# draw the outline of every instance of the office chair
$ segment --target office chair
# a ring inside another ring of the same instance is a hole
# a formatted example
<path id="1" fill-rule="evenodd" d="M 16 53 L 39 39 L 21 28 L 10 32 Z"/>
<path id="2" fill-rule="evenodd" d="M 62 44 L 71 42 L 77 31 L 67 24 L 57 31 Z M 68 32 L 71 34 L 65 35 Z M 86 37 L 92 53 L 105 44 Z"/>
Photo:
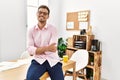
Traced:
<path id="1" fill-rule="evenodd" d="M 87 79 L 84 69 L 85 70 L 86 65 L 87 67 L 88 61 L 88 51 L 86 50 L 76 50 L 78 51 L 74 52 L 70 59 L 71 60 L 76 61 L 76 79 L 77 77 L 84 78 L 84 80 L 88 80 Z M 72 76 L 72 69 L 69 70 L 65 72 L 65 76 Z"/>

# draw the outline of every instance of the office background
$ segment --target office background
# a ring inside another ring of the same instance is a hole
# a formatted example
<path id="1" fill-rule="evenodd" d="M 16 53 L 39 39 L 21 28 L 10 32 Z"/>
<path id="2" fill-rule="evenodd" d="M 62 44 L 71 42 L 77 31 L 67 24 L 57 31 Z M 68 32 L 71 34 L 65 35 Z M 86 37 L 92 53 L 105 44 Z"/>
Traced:
<path id="1" fill-rule="evenodd" d="M 69 1 L 71 0 L 49 0 L 48 3 L 49 8 L 50 6 L 51 12 L 49 22 L 56 26 L 59 31 L 59 37 L 62 37 L 67 38 L 68 36 L 71 37 L 71 35 L 75 34 L 79 34 L 79 31 L 66 31 L 66 12 L 78 11 L 83 10 L 91 10 L 91 26 L 93 26 L 93 34 L 95 34 L 97 39 L 100 39 L 98 40 L 102 41 L 102 77 L 108 80 L 120 80 L 119 74 L 120 70 L 119 71 L 120 63 L 119 64 L 120 58 L 119 50 L 120 42 L 120 34 L 119 36 L 120 24 L 119 20 L 120 18 L 120 11 L 119 0 L 75 0 Z M 27 22 L 27 7 L 26 9 L 27 1 L 25 0 L 1 0 L 0 3 L 0 61 L 6 60 L 15 59 L 19 58 L 20 54 L 25 50 L 26 46 L 26 34 L 27 26 L 26 28 Z"/>

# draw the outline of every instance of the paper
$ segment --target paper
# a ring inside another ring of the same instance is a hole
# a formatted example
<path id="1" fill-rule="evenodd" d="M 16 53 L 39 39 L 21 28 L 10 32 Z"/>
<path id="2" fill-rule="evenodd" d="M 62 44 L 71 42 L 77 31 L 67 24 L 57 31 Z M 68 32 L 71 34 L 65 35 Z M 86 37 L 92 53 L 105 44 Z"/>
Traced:
<path id="1" fill-rule="evenodd" d="M 74 29 L 74 22 L 67 22 L 67 29 Z"/>
<path id="2" fill-rule="evenodd" d="M 9 62 L 5 61 L 0 63 L 0 67 L 5 66 L 12 65 L 16 63 L 17 62 Z"/>
<path id="3" fill-rule="evenodd" d="M 88 22 L 79 22 L 79 29 L 88 29 Z"/>
<path id="4" fill-rule="evenodd" d="M 0 71 L 2 71 L 15 68 L 20 66 L 15 63 L 17 62 L 1 62 L 0 65 Z"/>
<path id="5" fill-rule="evenodd" d="M 88 19 L 88 12 L 86 11 L 82 12 L 79 12 L 78 15 L 78 21 L 87 21 Z"/>
<path id="6" fill-rule="evenodd" d="M 32 58 L 28 59 L 24 59 L 18 60 L 15 62 L 3 61 L 5 62 L 0 62 L 0 72 L 6 70 L 16 68 L 22 65 L 26 64 L 30 64 Z"/>

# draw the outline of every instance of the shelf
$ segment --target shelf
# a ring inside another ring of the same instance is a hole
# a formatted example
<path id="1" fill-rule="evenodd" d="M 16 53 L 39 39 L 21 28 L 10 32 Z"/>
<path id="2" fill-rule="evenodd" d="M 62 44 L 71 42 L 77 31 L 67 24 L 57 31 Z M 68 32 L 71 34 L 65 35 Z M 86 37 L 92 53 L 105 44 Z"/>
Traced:
<path id="1" fill-rule="evenodd" d="M 73 50 L 74 51 L 79 50 L 79 49 L 72 47 L 67 47 L 68 50 Z"/>
<path id="2" fill-rule="evenodd" d="M 92 74 L 93 79 L 91 80 L 100 80 L 101 78 L 100 79 L 101 75 L 101 64 L 102 60 L 101 62 L 102 58 L 102 51 L 91 51 L 91 47 L 92 43 L 90 42 L 94 39 L 94 35 L 73 35 L 73 39 L 72 37 L 69 41 L 71 42 L 67 42 L 71 44 L 70 46 L 67 46 L 66 54 L 70 57 L 69 58 L 73 55 L 71 54 L 75 54 L 73 53 L 78 50 L 83 49 L 83 47 L 81 48 L 80 40 L 81 41 L 85 41 L 86 43 L 86 48 L 84 48 L 88 51 L 89 55 L 89 61 L 87 66 L 86 67 L 86 75 L 89 80 Z M 80 46 L 80 48 L 75 48 L 74 46 L 79 44 Z"/>
<path id="3" fill-rule="evenodd" d="M 101 53 L 101 51 L 87 51 L 90 53 L 95 53 L 93 54 L 100 53 Z"/>
<path id="4" fill-rule="evenodd" d="M 91 42 L 94 38 L 94 35 L 73 35 L 73 46 L 71 47 L 75 47 L 75 44 L 79 44 L 78 48 L 79 46 L 79 49 L 85 49 L 89 51 L 91 48 Z M 76 43 L 77 41 L 81 42 L 83 43 Z"/>
<path id="5" fill-rule="evenodd" d="M 85 67 L 89 68 L 94 69 L 94 66 L 88 65 Z"/>
<path id="6" fill-rule="evenodd" d="M 75 51 L 80 49 L 72 47 L 71 47 L 67 47 L 68 50 L 72 50 Z M 87 51 L 90 53 L 94 53 L 94 54 L 102 51 Z"/>

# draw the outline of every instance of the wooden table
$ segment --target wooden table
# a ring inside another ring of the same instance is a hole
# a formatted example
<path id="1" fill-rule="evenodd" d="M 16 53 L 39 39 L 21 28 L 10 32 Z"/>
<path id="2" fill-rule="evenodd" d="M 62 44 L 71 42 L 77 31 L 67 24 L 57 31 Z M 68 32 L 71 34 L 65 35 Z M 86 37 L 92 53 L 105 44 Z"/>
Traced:
<path id="1" fill-rule="evenodd" d="M 24 80 L 26 77 L 27 70 L 29 66 L 30 65 L 27 64 L 23 65 L 19 67 L 12 69 L 7 70 L 0 72 L 0 80 Z"/>
<path id="2" fill-rule="evenodd" d="M 7 70 L 0 72 L 0 80 L 25 80 L 27 71 L 30 64 L 25 64 L 21 66 L 16 68 Z M 63 64 L 63 69 L 64 71 L 69 69 L 73 68 L 73 80 L 75 80 L 75 73 L 76 75 L 75 70 L 75 66 L 76 62 L 74 61 L 69 61 L 66 63 L 62 62 Z M 40 80 L 47 80 L 45 79 L 49 77 L 49 74 L 47 72 L 45 73 L 44 74 L 41 78 L 40 76 Z"/>
<path id="3" fill-rule="evenodd" d="M 77 80 L 75 79 L 76 73 L 75 72 L 76 62 L 74 61 L 69 60 L 69 61 L 65 63 L 66 62 L 62 62 L 63 66 L 62 65 L 63 71 L 65 71 L 72 68 L 73 70 L 73 80 Z M 40 80 L 46 80 L 49 76 L 48 72 L 45 72 L 41 78 L 40 76 Z"/>

